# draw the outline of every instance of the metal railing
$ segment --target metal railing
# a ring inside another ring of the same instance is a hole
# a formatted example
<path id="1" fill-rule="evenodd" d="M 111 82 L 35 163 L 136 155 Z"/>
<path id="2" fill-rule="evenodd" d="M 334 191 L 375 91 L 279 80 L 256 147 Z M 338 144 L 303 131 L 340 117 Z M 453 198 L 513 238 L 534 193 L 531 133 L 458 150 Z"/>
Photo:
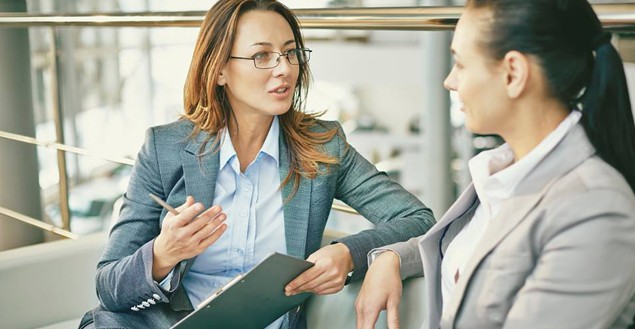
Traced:
<path id="1" fill-rule="evenodd" d="M 356 8 L 339 8 L 297 9 L 293 10 L 299 19 L 302 27 L 308 29 L 352 29 L 375 30 L 453 30 L 463 10 L 463 7 L 449 6 L 444 7 Z M 46 15 L 40 14 L 0 14 L 0 27 L 68 26 L 117 27 L 198 27 L 204 19 L 205 11 L 185 11 L 183 12 L 153 12 L 119 13 L 63 14 Z M 635 4 L 597 4 L 593 6 L 605 28 L 614 31 L 635 32 Z"/>
<path id="2" fill-rule="evenodd" d="M 0 208 L 0 213 L 61 236 L 68 238 L 76 238 L 75 234 L 70 232 L 70 212 L 68 208 L 68 198 L 67 173 L 64 154 L 66 152 L 95 157 L 121 164 L 132 165 L 135 160 L 103 154 L 63 144 L 62 120 L 59 101 L 60 93 L 58 86 L 56 38 L 55 28 L 72 26 L 81 27 L 198 27 L 204 19 L 205 11 L 185 11 L 181 12 L 100 13 L 80 14 L 54 14 L 50 15 L 36 14 L 0 13 L 0 27 L 51 27 L 52 74 L 53 78 L 52 91 L 54 102 L 54 118 L 57 138 L 55 142 L 38 140 L 34 138 L 0 131 L 0 138 L 32 144 L 57 150 L 60 179 L 60 198 L 62 222 L 62 228 L 47 224 L 5 208 Z M 403 7 L 399 8 L 346 8 L 294 9 L 303 29 L 340 29 L 385 30 L 434 31 L 453 30 L 463 10 L 463 7 Z M 635 4 L 598 4 L 593 6 L 605 28 L 618 33 L 628 33 L 635 32 Z M 356 214 L 358 212 L 347 206 L 333 205 L 333 210 Z"/>

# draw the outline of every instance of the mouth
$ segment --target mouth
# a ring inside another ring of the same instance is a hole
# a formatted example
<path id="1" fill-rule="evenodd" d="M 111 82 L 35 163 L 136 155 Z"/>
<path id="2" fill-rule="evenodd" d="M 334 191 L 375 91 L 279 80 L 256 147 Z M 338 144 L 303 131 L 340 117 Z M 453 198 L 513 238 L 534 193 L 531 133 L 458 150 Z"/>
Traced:
<path id="1" fill-rule="evenodd" d="M 290 97 L 292 90 L 289 85 L 285 84 L 284 85 L 280 85 L 274 88 L 269 90 L 269 94 L 273 96 L 275 99 L 282 100 L 286 100 Z"/>
<path id="2" fill-rule="evenodd" d="M 287 87 L 279 87 L 270 91 L 270 93 L 279 94 L 277 95 L 282 95 L 286 93 L 290 89 Z"/>

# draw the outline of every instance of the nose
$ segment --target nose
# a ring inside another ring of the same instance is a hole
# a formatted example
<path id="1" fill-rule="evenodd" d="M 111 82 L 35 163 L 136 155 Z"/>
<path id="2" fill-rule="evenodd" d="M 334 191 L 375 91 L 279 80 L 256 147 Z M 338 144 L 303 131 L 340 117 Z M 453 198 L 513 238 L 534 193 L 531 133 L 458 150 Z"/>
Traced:
<path id="1" fill-rule="evenodd" d="M 456 91 L 457 87 L 456 70 L 455 66 L 453 66 L 450 72 L 446 78 L 443 83 L 443 86 L 447 89 L 451 91 Z"/>
<path id="2" fill-rule="evenodd" d="M 286 56 L 280 55 L 278 58 L 278 64 L 279 65 L 274 68 L 272 74 L 273 72 L 274 77 L 283 76 L 287 76 L 292 68 Z"/>

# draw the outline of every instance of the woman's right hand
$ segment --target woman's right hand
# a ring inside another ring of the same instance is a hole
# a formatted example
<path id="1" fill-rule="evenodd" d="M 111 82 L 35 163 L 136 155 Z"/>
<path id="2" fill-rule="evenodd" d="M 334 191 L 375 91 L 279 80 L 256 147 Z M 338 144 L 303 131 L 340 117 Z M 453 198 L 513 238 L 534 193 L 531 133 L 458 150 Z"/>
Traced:
<path id="1" fill-rule="evenodd" d="M 195 202 L 194 197 L 188 196 L 185 203 L 177 208 L 179 215 L 168 213 L 163 222 L 160 234 L 154 241 L 153 250 L 153 264 L 152 271 L 153 279 L 158 282 L 162 281 L 173 268 L 182 260 L 191 258 L 200 254 L 208 247 L 217 241 L 224 232 L 227 226 L 224 222 L 226 216 L 219 205 L 215 205 L 203 212 L 203 205 Z"/>
<path id="2" fill-rule="evenodd" d="M 357 317 L 356 324 L 356 329 L 374 329 L 381 310 L 387 310 L 387 324 L 389 329 L 399 329 L 399 305 L 402 293 L 402 283 L 400 273 L 400 262 L 399 257 L 395 252 L 387 251 L 378 256 L 372 263 L 367 272 L 361 288 L 355 303 Z"/>

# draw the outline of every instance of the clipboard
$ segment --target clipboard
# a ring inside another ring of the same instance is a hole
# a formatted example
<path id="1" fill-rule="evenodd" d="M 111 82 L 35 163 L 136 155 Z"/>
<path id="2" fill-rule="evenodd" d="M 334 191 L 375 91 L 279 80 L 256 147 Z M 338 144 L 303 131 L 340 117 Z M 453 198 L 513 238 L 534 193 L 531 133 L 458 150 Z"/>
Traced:
<path id="1" fill-rule="evenodd" d="M 209 328 L 238 329 L 262 329 L 311 296 L 311 293 L 302 293 L 292 296 L 285 296 L 284 287 L 296 277 L 314 264 L 310 262 L 287 255 L 278 253 L 272 253 L 249 271 L 233 279 L 200 304 L 193 312 L 174 325 L 170 329 L 200 329 Z"/>

